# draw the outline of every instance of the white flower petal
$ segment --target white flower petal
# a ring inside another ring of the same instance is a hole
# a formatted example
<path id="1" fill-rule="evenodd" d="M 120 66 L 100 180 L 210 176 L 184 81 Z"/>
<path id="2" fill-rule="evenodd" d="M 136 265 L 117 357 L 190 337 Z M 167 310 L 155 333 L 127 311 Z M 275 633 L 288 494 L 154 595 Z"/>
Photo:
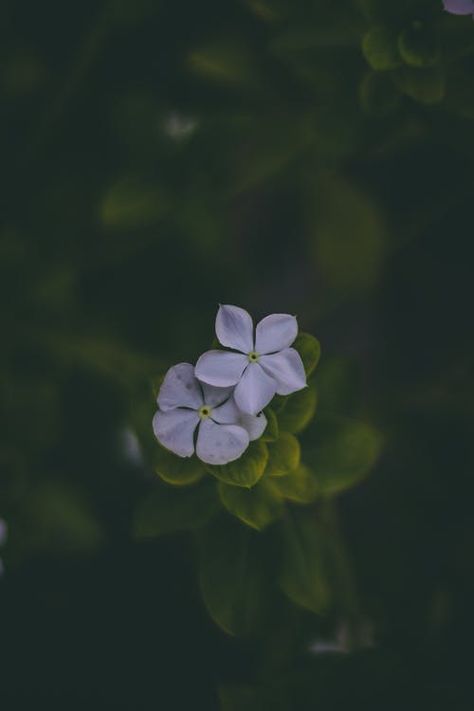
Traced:
<path id="1" fill-rule="evenodd" d="M 247 448 L 249 443 L 249 436 L 244 428 L 236 425 L 223 425 L 217 424 L 210 419 L 202 420 L 199 430 L 196 448 L 196 454 L 203 461 L 209 464 L 218 465 L 222 465 L 235 460 L 239 458 Z"/>
<path id="2" fill-rule="evenodd" d="M 221 305 L 216 318 L 216 334 L 220 343 L 225 346 L 247 354 L 254 349 L 253 323 L 251 316 L 243 309 L 239 307 L 228 305 Z"/>
<path id="3" fill-rule="evenodd" d="M 295 317 L 287 314 L 273 314 L 266 317 L 259 322 L 256 328 L 256 338 L 255 349 L 257 353 L 262 354 L 274 353 L 289 347 L 295 341 L 298 331 L 297 321 Z"/>
<path id="4" fill-rule="evenodd" d="M 234 392 L 234 398 L 239 409 L 245 414 L 255 415 L 263 409 L 271 400 L 276 392 L 277 384 L 275 380 L 264 372 L 259 363 L 250 363 L 243 375 Z"/>
<path id="5" fill-rule="evenodd" d="M 219 406 L 229 398 L 233 390 L 233 386 L 229 387 L 216 387 L 203 382 L 202 381 L 201 385 L 203 392 L 204 404 L 208 405 L 214 408 Z"/>
<path id="6" fill-rule="evenodd" d="M 288 348 L 278 353 L 271 355 L 265 355 L 260 358 L 259 363 L 264 371 L 276 381 L 277 385 L 277 394 L 282 395 L 287 395 L 302 389 L 307 385 L 305 372 L 302 360 L 298 352 L 292 348 Z"/>
<path id="7" fill-rule="evenodd" d="M 233 397 L 231 397 L 224 403 L 212 411 L 211 418 L 216 422 L 222 424 L 238 424 L 242 414 L 238 408 Z"/>
<path id="8" fill-rule="evenodd" d="M 153 418 L 153 430 L 156 437 L 164 447 L 181 457 L 190 457 L 194 452 L 194 432 L 199 421 L 199 415 L 194 411 L 180 408 L 164 412 L 158 411 Z"/>
<path id="9" fill-rule="evenodd" d="M 260 438 L 265 430 L 267 425 L 267 419 L 264 413 L 262 412 L 258 415 L 251 415 L 241 414 L 240 420 L 239 424 L 240 424 L 245 428 L 249 435 L 250 441 L 253 441 Z"/>
<path id="10" fill-rule="evenodd" d="M 243 427 L 248 433 L 251 441 L 259 438 L 263 433 L 267 425 L 267 417 L 262 412 L 258 415 L 250 415 L 242 413 L 237 406 L 233 397 L 230 397 L 224 404 L 212 411 L 211 417 L 214 421 L 223 424 L 237 424 Z"/>
<path id="11" fill-rule="evenodd" d="M 248 362 L 248 358 L 243 354 L 217 350 L 212 350 L 203 354 L 197 362 L 195 370 L 196 377 L 202 382 L 219 387 L 226 387 L 235 385 L 239 380 Z"/>
<path id="12" fill-rule="evenodd" d="M 170 368 L 167 372 L 160 389 L 157 402 L 159 407 L 162 411 L 166 411 L 174 409 L 178 407 L 188 407 L 196 410 L 200 408 L 203 403 L 201 387 L 194 375 L 194 367 L 188 363 L 181 363 Z"/>

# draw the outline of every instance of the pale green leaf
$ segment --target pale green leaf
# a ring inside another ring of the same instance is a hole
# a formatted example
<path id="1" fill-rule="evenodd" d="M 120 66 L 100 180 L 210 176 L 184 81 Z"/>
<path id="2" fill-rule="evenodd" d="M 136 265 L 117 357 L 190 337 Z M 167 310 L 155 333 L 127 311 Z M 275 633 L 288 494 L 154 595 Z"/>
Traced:
<path id="1" fill-rule="evenodd" d="M 182 458 L 166 450 L 157 443 L 153 457 L 153 462 L 155 470 L 162 480 L 169 484 L 177 486 L 186 486 L 195 483 L 201 479 L 206 472 L 202 463 L 194 456 L 190 458 Z"/>
<path id="2" fill-rule="evenodd" d="M 228 511 L 249 526 L 258 530 L 262 529 L 280 516 L 282 512 L 282 505 L 281 498 L 276 491 L 271 488 L 267 477 L 252 488 L 248 489 L 241 487 L 233 486 L 219 482 L 218 488 L 220 497 L 223 504 Z"/>
<path id="3" fill-rule="evenodd" d="M 245 487 L 249 488 L 255 486 L 264 473 L 268 459 L 268 446 L 260 439 L 250 443 L 249 447 L 239 459 L 226 465 L 219 466 L 207 465 L 206 468 L 211 474 L 224 483 L 236 486 Z"/>
<path id="4" fill-rule="evenodd" d="M 398 47 L 396 34 L 386 27 L 372 27 L 364 36 L 362 42 L 362 51 L 367 61 L 374 70 L 379 71 L 385 71 L 394 69 L 400 66 L 402 63 Z"/>
<path id="5" fill-rule="evenodd" d="M 292 345 L 299 353 L 303 362 L 303 363 L 307 377 L 314 371 L 319 361 L 321 353 L 321 349 L 319 341 L 312 335 L 301 331 Z"/>
<path id="6" fill-rule="evenodd" d="M 282 430 L 295 434 L 301 432 L 310 422 L 315 414 L 318 400 L 316 388 L 314 383 L 309 383 L 307 388 L 306 388 L 286 397 L 278 416 L 279 424 Z"/>
<path id="7" fill-rule="evenodd" d="M 295 436 L 287 432 L 281 432 L 279 438 L 275 443 L 269 444 L 269 457 L 266 472 L 266 476 L 283 476 L 294 470 L 299 466 L 301 453 L 300 444 Z"/>
<path id="8" fill-rule="evenodd" d="M 277 440 L 279 435 L 279 429 L 278 420 L 272 408 L 266 408 L 264 412 L 267 418 L 267 425 L 262 437 L 263 442 L 273 442 Z"/>
<path id="9" fill-rule="evenodd" d="M 381 449 L 382 441 L 380 433 L 371 426 L 363 422 L 333 418 L 318 422 L 313 428 L 305 444 L 305 459 L 314 472 L 322 495 L 334 495 L 344 491 L 356 485 L 368 476 L 376 461 Z"/>
<path id="10" fill-rule="evenodd" d="M 291 502 L 305 504 L 311 503 L 317 499 L 320 489 L 318 482 L 313 470 L 301 463 L 298 468 L 285 476 L 275 477 L 268 479 L 268 485 L 281 497 Z"/>

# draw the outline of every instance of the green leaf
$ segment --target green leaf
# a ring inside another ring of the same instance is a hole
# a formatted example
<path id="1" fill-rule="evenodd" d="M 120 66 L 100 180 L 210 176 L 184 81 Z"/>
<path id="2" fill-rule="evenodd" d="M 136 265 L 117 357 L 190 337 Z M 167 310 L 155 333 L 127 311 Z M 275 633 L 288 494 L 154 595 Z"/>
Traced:
<path id="1" fill-rule="evenodd" d="M 337 419 L 329 419 L 325 421 L 319 421 L 312 431 L 305 446 L 305 459 L 314 471 L 320 488 L 320 494 L 328 496 L 338 494 L 354 486 L 367 477 L 376 461 L 381 449 L 381 435 L 371 426 L 362 422 Z"/>
<path id="2" fill-rule="evenodd" d="M 266 478 L 251 489 L 233 486 L 219 482 L 218 488 L 220 497 L 223 504 L 228 511 L 249 526 L 258 530 L 262 529 L 280 516 L 283 510 L 281 498 L 275 490 L 268 484 L 268 480 Z"/>
<path id="3" fill-rule="evenodd" d="M 285 402 L 279 414 L 279 424 L 282 430 L 295 434 L 301 432 L 309 423 L 315 415 L 317 404 L 317 392 L 314 383 L 310 383 L 308 387 L 293 394 L 285 398 Z"/>
<path id="4" fill-rule="evenodd" d="M 301 453 L 299 442 L 295 436 L 287 432 L 281 432 L 278 440 L 274 443 L 269 445 L 269 455 L 268 464 L 266 470 L 266 475 L 271 476 L 283 476 L 294 470 L 299 466 Z"/>
<path id="5" fill-rule="evenodd" d="M 269 479 L 268 484 L 277 494 L 283 498 L 295 503 L 307 504 L 315 501 L 319 494 L 320 490 L 319 484 L 313 470 L 303 464 L 301 464 L 296 470 L 286 475 Z"/>
<path id="6" fill-rule="evenodd" d="M 444 70 L 440 67 L 414 68 L 405 67 L 395 73 L 394 78 L 401 91 L 416 101 L 423 104 L 430 105 L 438 103 L 442 101 L 445 95 L 446 87 L 446 80 Z"/>
<path id="7" fill-rule="evenodd" d="M 350 415 L 359 411 L 361 404 L 362 378 L 359 366 L 354 360 L 346 357 L 332 357 L 326 358 L 315 376 L 319 405 L 322 410 L 329 412 L 343 412 Z"/>
<path id="8" fill-rule="evenodd" d="M 263 411 L 267 418 L 268 422 L 267 426 L 261 438 L 265 442 L 273 442 L 277 440 L 279 435 L 279 429 L 278 420 L 273 409 L 267 408 Z"/>
<path id="9" fill-rule="evenodd" d="M 327 575 L 323 532 L 313 515 L 309 515 L 299 512 L 298 516 L 287 517 L 283 529 L 283 562 L 279 577 L 280 586 L 287 597 L 297 604 L 318 614 L 324 612 L 330 602 L 330 588 Z"/>
<path id="10" fill-rule="evenodd" d="M 239 459 L 226 465 L 218 466 L 207 465 L 206 468 L 211 474 L 224 483 L 236 486 L 250 488 L 254 486 L 262 476 L 265 470 L 268 459 L 268 446 L 260 439 L 250 443 L 249 447 Z"/>
<path id="11" fill-rule="evenodd" d="M 202 463 L 194 456 L 191 458 L 182 458 L 166 450 L 157 444 L 153 457 L 153 462 L 155 470 L 162 480 L 169 484 L 176 486 L 185 486 L 196 483 L 203 477 L 206 471 Z"/>
<path id="12" fill-rule="evenodd" d="M 184 489 L 159 485 L 139 504 L 135 513 L 133 527 L 134 536 L 139 539 L 146 539 L 181 531 L 191 530 L 206 524 L 220 508 L 220 504 L 214 483 L 210 481 L 202 485 Z"/>
<path id="13" fill-rule="evenodd" d="M 211 617 L 226 632 L 233 635 L 249 635 L 257 626 L 265 599 L 262 565 L 258 553 L 258 534 L 234 519 L 228 517 L 220 518 L 199 533 L 199 581 L 204 603 Z"/>
<path id="14" fill-rule="evenodd" d="M 319 341 L 312 335 L 304 332 L 300 332 L 297 337 L 292 346 L 297 350 L 301 357 L 303 362 L 306 374 L 308 377 L 314 371 L 320 359 L 321 349 Z"/>
<path id="15" fill-rule="evenodd" d="M 362 41 L 362 51 L 367 61 L 374 70 L 379 71 L 385 71 L 394 69 L 400 66 L 402 63 L 397 43 L 397 37 L 391 30 L 385 27 L 374 27 L 367 32 Z"/>
<path id="16" fill-rule="evenodd" d="M 425 27 L 415 24 L 415 25 L 401 32 L 398 38 L 398 46 L 401 57 L 406 64 L 416 67 L 425 67 L 435 65 L 440 59 L 440 53 L 435 41 L 433 34 Z"/>

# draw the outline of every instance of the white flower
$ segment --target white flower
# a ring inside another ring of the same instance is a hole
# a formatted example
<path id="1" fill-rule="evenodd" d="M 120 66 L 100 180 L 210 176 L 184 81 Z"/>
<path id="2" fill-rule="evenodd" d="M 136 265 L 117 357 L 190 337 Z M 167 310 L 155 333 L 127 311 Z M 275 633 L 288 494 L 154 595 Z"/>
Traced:
<path id="1" fill-rule="evenodd" d="M 254 335 L 253 320 L 246 310 L 235 306 L 225 305 L 219 308 L 216 320 L 216 334 L 220 344 L 239 352 L 212 350 L 205 353 L 198 360 L 195 371 L 196 377 L 204 383 L 219 387 L 235 386 L 234 397 L 238 408 L 244 413 L 255 415 L 269 403 L 275 394 L 287 395 L 306 387 L 306 377 L 302 361 L 298 352 L 290 347 L 297 335 L 298 329 L 296 318 L 287 314 L 275 314 L 267 316 L 258 323 Z"/>
<path id="2" fill-rule="evenodd" d="M 259 438 L 265 429 L 267 421 L 263 414 L 258 417 L 244 415 L 238 410 L 232 397 L 232 387 L 221 388 L 201 383 L 195 378 L 194 367 L 187 363 L 181 363 L 169 369 L 161 386 L 157 401 L 159 408 L 153 419 L 154 434 L 163 446 L 181 457 L 191 457 L 195 450 L 198 458 L 209 464 L 222 465 L 239 458 L 247 448 L 250 441 Z M 197 438 L 195 446 L 195 434 L 197 429 Z"/>

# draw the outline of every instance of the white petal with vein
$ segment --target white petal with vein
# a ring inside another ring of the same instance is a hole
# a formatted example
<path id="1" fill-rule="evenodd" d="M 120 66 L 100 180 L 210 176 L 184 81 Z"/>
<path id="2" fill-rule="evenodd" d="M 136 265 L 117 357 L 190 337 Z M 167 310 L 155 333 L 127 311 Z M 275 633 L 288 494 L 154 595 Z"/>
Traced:
<path id="1" fill-rule="evenodd" d="M 256 415 L 268 404 L 276 393 L 277 383 L 273 378 L 267 375 L 259 363 L 250 363 L 243 375 L 234 392 L 234 397 L 237 405 L 244 414 Z"/>
<path id="2" fill-rule="evenodd" d="M 227 387 L 218 387 L 201 382 L 202 391 L 203 391 L 204 404 L 211 406 L 213 408 L 217 407 L 227 400 L 230 396 L 233 390 L 233 386 Z"/>
<path id="3" fill-rule="evenodd" d="M 219 387 L 226 387 L 235 385 L 239 380 L 244 370 L 248 363 L 248 358 L 243 354 L 217 350 L 212 350 L 203 354 L 197 362 L 195 370 L 196 377 L 202 382 Z"/>
<path id="4" fill-rule="evenodd" d="M 278 353 L 271 355 L 262 356 L 259 361 L 263 370 L 277 382 L 277 394 L 282 395 L 287 395 L 302 389 L 306 386 L 306 376 L 301 358 L 298 352 L 292 348 L 288 348 Z"/>
<path id="5" fill-rule="evenodd" d="M 249 443 L 249 436 L 244 428 L 236 425 L 223 425 L 217 424 L 210 419 L 202 421 L 200 426 L 197 440 L 196 451 L 197 456 L 203 461 L 209 464 L 218 465 L 226 464 L 239 458 L 247 448 Z"/>
<path id="6" fill-rule="evenodd" d="M 253 330 L 253 322 L 251 316 L 243 309 L 239 307 L 228 305 L 221 305 L 216 318 L 216 334 L 220 343 L 225 346 L 247 354 L 253 350 L 254 343 Z"/>
<path id="7" fill-rule="evenodd" d="M 158 404 L 161 410 L 165 411 L 180 407 L 188 407 L 197 410 L 203 404 L 201 388 L 194 375 L 194 367 L 188 363 L 181 363 L 169 369 L 166 374 L 158 395 Z"/>
<path id="8" fill-rule="evenodd" d="M 273 314 L 266 317 L 259 322 L 256 329 L 256 339 L 255 350 L 260 354 L 267 354 L 277 352 L 289 347 L 295 341 L 298 331 L 298 327 L 296 317 L 286 314 Z"/>
<path id="9" fill-rule="evenodd" d="M 194 452 L 194 432 L 196 427 L 199 422 L 199 416 L 195 411 L 184 409 L 177 409 L 164 412 L 158 411 L 153 418 L 153 430 L 155 435 L 161 444 L 168 449 L 181 457 L 190 457 Z"/>

